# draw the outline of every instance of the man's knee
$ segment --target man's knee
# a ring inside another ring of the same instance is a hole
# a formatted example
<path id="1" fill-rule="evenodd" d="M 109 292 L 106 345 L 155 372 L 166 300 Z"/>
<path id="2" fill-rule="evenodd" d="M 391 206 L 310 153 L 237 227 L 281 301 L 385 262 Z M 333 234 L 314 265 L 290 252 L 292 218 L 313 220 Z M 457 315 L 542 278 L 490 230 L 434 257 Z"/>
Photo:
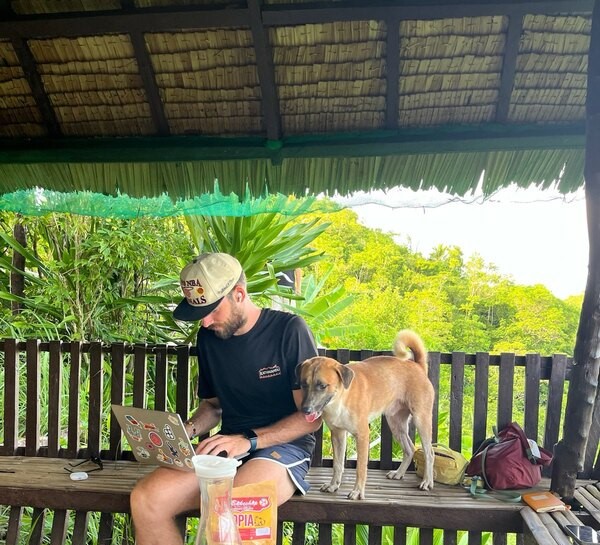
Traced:
<path id="1" fill-rule="evenodd" d="M 144 481 L 139 481 L 134 487 L 131 492 L 130 497 L 130 503 L 132 515 L 133 515 L 135 519 L 139 515 L 147 512 L 147 506 L 148 494 L 144 490 Z M 152 505 L 152 502 L 149 503 Z"/>

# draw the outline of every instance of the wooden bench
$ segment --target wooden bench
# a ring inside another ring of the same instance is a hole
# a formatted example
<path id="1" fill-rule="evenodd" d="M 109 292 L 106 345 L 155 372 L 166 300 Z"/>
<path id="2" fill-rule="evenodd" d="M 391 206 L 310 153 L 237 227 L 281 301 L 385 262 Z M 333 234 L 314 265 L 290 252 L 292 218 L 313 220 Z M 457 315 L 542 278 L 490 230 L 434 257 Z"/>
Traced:
<path id="1" fill-rule="evenodd" d="M 158 346 L 88 343 L 48 342 L 7 340 L 0 343 L 0 356 L 4 357 L 2 427 L 4 434 L 0 450 L 0 505 L 7 506 L 8 525 L 0 533 L 8 545 L 17 544 L 19 531 L 32 543 L 40 543 L 44 536 L 51 536 L 51 543 L 83 543 L 90 524 L 97 526 L 98 543 L 132 543 L 132 531 L 128 522 L 129 494 L 134 482 L 150 469 L 132 460 L 131 453 L 122 449 L 120 428 L 109 416 L 109 402 L 173 409 L 185 416 L 194 404 L 193 348 L 186 346 Z M 469 543 L 481 542 L 482 532 L 494 532 L 494 543 L 505 543 L 510 532 L 521 535 L 524 527 L 521 512 L 523 505 L 473 499 L 463 488 L 437 485 L 432 492 L 419 491 L 414 473 L 399 482 L 385 479 L 386 472 L 398 465 L 399 451 L 383 419 L 377 447 L 372 449 L 366 501 L 352 501 L 345 498 L 353 481 L 355 460 L 348 460 L 344 484 L 335 496 L 321 493 L 318 487 L 330 477 L 331 467 L 327 434 L 320 430 L 309 479 L 313 487 L 305 497 L 294 497 L 279 510 L 279 542 L 303 543 L 318 530 L 318 544 L 335 543 L 342 531 L 336 524 L 343 524 L 343 543 L 356 543 L 368 528 L 369 543 L 380 543 L 392 533 L 394 543 L 405 544 L 411 533 L 418 530 L 421 545 L 433 545 L 435 529 L 443 529 L 445 542 L 451 545 L 460 538 L 460 531 L 469 531 Z M 565 356 L 552 357 L 450 353 L 430 353 L 430 377 L 438 393 L 434 417 L 434 439 L 464 452 L 463 443 L 474 449 L 491 431 L 491 422 L 501 426 L 515 419 L 521 423 L 529 436 L 542 439 L 541 444 L 550 449 L 558 438 L 570 362 Z M 97 454 L 104 460 L 104 470 L 90 474 L 87 481 L 72 482 L 63 468 L 71 460 Z M 338 350 L 325 353 L 343 362 L 358 360 L 383 352 Z M 599 467 L 589 463 L 581 478 L 592 478 Z M 515 398 L 524 393 L 524 405 L 517 411 Z M 464 392 L 469 388 L 475 389 L 472 405 Z M 90 402 L 84 404 L 79 390 L 84 389 Z M 496 408 L 488 404 L 488 397 L 497 400 Z M 539 485 L 548 488 L 548 479 Z"/>
<path id="2" fill-rule="evenodd" d="M 521 514 L 524 522 L 524 537 L 525 545 L 572 545 L 571 539 L 567 535 L 563 528 L 568 524 L 575 525 L 587 524 L 595 528 L 600 528 L 600 482 L 583 484 L 576 489 L 574 497 L 586 510 L 579 517 L 575 512 L 563 511 L 547 513 L 537 513 L 529 507 L 522 508 Z"/>

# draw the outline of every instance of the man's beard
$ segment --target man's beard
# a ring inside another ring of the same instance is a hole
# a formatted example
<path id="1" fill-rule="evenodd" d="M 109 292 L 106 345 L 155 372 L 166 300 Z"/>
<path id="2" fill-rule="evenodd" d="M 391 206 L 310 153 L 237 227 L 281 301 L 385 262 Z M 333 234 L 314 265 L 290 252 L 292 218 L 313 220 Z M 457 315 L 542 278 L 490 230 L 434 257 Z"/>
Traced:
<path id="1" fill-rule="evenodd" d="M 232 308 L 230 317 L 225 321 L 218 324 L 214 324 L 209 327 L 219 339 L 229 339 L 241 328 L 246 324 L 247 318 L 240 309 Z M 218 329 L 212 328 L 217 325 Z"/>

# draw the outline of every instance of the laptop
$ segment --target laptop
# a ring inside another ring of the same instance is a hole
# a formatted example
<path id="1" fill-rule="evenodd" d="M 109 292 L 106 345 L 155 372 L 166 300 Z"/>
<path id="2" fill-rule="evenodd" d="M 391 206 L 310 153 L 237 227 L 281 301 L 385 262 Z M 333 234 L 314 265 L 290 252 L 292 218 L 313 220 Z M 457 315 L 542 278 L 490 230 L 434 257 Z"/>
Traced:
<path id="1" fill-rule="evenodd" d="M 111 408 L 126 438 L 137 461 L 147 464 L 153 464 L 176 469 L 189 471 L 194 469 L 192 458 L 195 451 L 186 432 L 183 422 L 179 414 L 162 411 L 112 404 Z"/>

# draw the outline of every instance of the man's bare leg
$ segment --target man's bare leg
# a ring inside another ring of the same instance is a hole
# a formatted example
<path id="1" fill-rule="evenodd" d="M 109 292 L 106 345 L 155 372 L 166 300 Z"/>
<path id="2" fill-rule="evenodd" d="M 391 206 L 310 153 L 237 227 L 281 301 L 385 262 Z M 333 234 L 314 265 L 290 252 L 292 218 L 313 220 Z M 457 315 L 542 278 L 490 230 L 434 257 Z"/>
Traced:
<path id="1" fill-rule="evenodd" d="M 135 528 L 137 545 L 182 545 L 182 539 L 175 522 L 175 517 L 179 514 L 200 508 L 200 497 L 198 480 L 194 472 L 185 472 L 162 468 L 159 468 L 137 483 L 131 494 L 131 510 Z M 267 480 L 275 480 L 277 489 L 277 502 L 280 506 L 293 495 L 296 489 L 284 467 L 270 461 L 258 459 L 249 461 L 238 469 L 234 482 L 235 487 Z"/>
<path id="2" fill-rule="evenodd" d="M 130 501 L 132 517 L 133 517 L 137 545 L 181 545 L 183 541 L 174 519 L 178 514 L 200 508 L 200 493 L 198 481 L 194 472 L 186 472 L 163 468 L 159 468 L 138 482 L 132 491 Z"/>

